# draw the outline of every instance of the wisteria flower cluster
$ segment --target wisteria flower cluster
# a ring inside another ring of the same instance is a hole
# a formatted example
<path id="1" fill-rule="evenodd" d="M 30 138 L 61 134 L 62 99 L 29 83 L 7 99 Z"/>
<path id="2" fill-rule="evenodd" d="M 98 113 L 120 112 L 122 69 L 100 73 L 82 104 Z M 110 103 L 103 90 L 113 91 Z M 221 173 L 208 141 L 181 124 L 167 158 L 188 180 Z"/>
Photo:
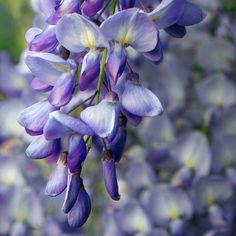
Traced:
<path id="1" fill-rule="evenodd" d="M 186 26 L 194 25 L 202 21 L 204 17 L 202 10 L 196 5 L 185 0 L 148 1 L 106 0 L 87 0 L 83 1 L 75 0 L 39 0 L 34 2 L 34 6 L 38 10 L 41 21 L 41 28 L 35 27 L 28 30 L 26 34 L 28 49 L 25 55 L 25 62 L 31 71 L 34 77 L 31 83 L 31 87 L 42 94 L 42 101 L 36 103 L 22 111 L 17 120 L 25 129 L 28 134 L 33 136 L 33 140 L 26 150 L 27 155 L 33 159 L 37 159 L 53 157 L 58 158 L 57 165 L 50 177 L 45 190 L 46 194 L 54 197 L 66 191 L 65 197 L 62 209 L 68 216 L 68 225 L 80 227 L 86 222 L 91 210 L 91 201 L 83 183 L 82 174 L 83 164 L 93 144 L 102 147 L 102 162 L 103 176 L 106 189 L 111 198 L 115 200 L 120 200 L 116 174 L 116 163 L 120 161 L 125 146 L 127 133 L 127 123 L 137 126 L 144 117 L 151 117 L 162 114 L 163 110 L 161 103 L 154 93 L 142 85 L 142 79 L 132 68 L 129 56 L 130 48 L 157 65 L 163 58 L 163 51 L 159 31 L 163 30 L 173 37 L 182 38 L 186 33 Z"/>

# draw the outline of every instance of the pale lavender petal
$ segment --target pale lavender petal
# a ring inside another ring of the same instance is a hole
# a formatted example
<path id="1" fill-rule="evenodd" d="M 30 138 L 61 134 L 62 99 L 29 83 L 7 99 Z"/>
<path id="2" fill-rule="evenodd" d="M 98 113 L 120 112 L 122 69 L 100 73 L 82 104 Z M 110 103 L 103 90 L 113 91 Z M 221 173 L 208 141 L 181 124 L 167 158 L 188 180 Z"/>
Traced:
<path id="1" fill-rule="evenodd" d="M 117 103 L 109 102 L 103 100 L 97 105 L 89 107 L 82 111 L 80 116 L 82 121 L 84 121 L 87 125 L 91 127 L 96 134 L 101 137 L 104 138 L 111 134 L 112 134 L 112 132 L 118 128 L 119 109 L 119 105 Z"/>
<path id="2" fill-rule="evenodd" d="M 49 85 L 43 81 L 39 79 L 36 76 L 31 82 L 30 87 L 31 85 L 31 88 L 37 91 L 43 92 L 47 92 L 51 90 L 52 90 L 53 86 Z"/>
<path id="3" fill-rule="evenodd" d="M 84 17 L 75 13 L 67 15 L 66 15 L 58 22 L 57 27 L 56 34 L 60 44 L 70 51 L 79 53 L 80 52 L 85 51 L 85 49 L 104 48 L 109 47 L 108 43 L 106 39 L 101 32 L 97 25 L 96 25 Z"/>
<path id="4" fill-rule="evenodd" d="M 136 84 L 130 81 L 126 81 L 125 89 L 122 95 L 121 99 L 121 103 L 124 108 L 129 112 L 135 115 L 140 116 L 153 116 L 160 115 L 163 111 L 163 110 L 162 106 L 159 100 L 151 91 L 139 84 Z"/>
<path id="5" fill-rule="evenodd" d="M 108 57 L 106 67 L 109 77 L 114 84 L 116 84 L 118 79 L 122 74 L 125 68 L 126 63 L 127 55 L 125 48 L 119 44 L 115 43 L 114 43 L 113 47 Z"/>
<path id="6" fill-rule="evenodd" d="M 125 46 L 129 46 L 129 45 L 135 49 L 140 52 L 147 52 L 152 50 L 155 48 L 157 41 L 157 30 L 155 25 L 149 18 L 146 14 L 142 13 L 136 8 L 132 8 L 125 10 L 121 11 L 111 16 L 102 23 L 101 28 L 105 35 L 111 40 L 116 41 Z"/>
<path id="7" fill-rule="evenodd" d="M 35 137 L 26 150 L 26 153 L 28 157 L 35 159 L 40 159 L 45 158 L 49 156 L 55 152 L 58 152 L 58 149 L 60 149 L 60 142 L 59 140 L 55 140 L 49 141 L 45 139 L 43 135 Z"/>
<path id="8" fill-rule="evenodd" d="M 23 126 L 25 128 L 31 131 L 36 132 L 42 133 L 43 132 L 43 128 L 47 120 L 50 113 L 56 110 L 56 108 L 51 105 L 46 101 L 41 101 L 43 102 L 39 102 L 23 110 L 19 115 L 17 121 L 18 119 L 19 124 Z"/>
<path id="9" fill-rule="evenodd" d="M 67 185 L 68 175 L 68 170 L 66 165 L 65 164 L 65 163 L 60 160 L 59 161 L 57 167 L 54 169 L 50 177 L 46 186 L 45 193 L 46 195 L 54 197 L 62 193 L 65 189 Z"/>
<path id="10" fill-rule="evenodd" d="M 56 107 L 60 107 L 65 105 L 68 103 L 69 103 L 72 98 L 74 92 L 75 84 L 76 83 L 75 80 L 74 75 L 69 73 L 64 73 L 56 82 L 53 88 L 48 97 L 48 101 L 54 106 Z"/>
<path id="11" fill-rule="evenodd" d="M 80 135 L 93 135 L 94 133 L 92 129 L 86 124 L 82 121 L 80 120 L 63 113 L 59 112 L 54 112 L 53 115 L 54 118 L 63 125 L 73 131 Z"/>
<path id="12" fill-rule="evenodd" d="M 54 85 L 57 80 L 62 74 L 66 72 L 70 72 L 76 69 L 76 66 L 72 61 L 68 60 L 67 61 L 56 55 L 50 53 L 42 52 L 27 52 L 25 58 L 25 62 L 35 77 L 36 77 L 41 80 L 50 85 Z"/>

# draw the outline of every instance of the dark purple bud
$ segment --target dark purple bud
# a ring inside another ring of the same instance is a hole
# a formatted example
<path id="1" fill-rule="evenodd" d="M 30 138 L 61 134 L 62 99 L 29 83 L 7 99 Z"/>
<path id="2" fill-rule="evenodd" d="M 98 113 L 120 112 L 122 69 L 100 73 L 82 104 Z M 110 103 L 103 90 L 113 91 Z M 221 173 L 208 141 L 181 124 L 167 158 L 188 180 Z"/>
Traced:
<path id="1" fill-rule="evenodd" d="M 133 8 L 135 4 L 135 0 L 120 0 L 120 5 L 121 3 L 122 10 L 124 10 L 128 8 Z"/>
<path id="2" fill-rule="evenodd" d="M 47 92 L 51 90 L 52 90 L 53 86 L 51 85 L 49 85 L 43 81 L 35 77 L 31 82 L 31 88 L 37 91 L 43 92 Z"/>
<path id="3" fill-rule="evenodd" d="M 60 140 L 55 140 L 49 141 L 45 139 L 43 135 L 33 138 L 35 139 L 30 143 L 30 144 L 26 150 L 26 153 L 28 157 L 35 159 L 40 159 L 45 158 L 53 154 L 53 153 L 57 153 L 60 148 Z"/>
<path id="4" fill-rule="evenodd" d="M 83 138 L 81 136 L 74 134 L 76 135 L 72 135 L 69 139 L 68 150 L 68 166 L 71 173 L 81 172 L 80 171 L 81 165 L 82 163 L 85 159 L 87 154 L 87 150 L 86 145 Z"/>
<path id="5" fill-rule="evenodd" d="M 116 84 L 119 78 L 122 74 L 125 68 L 127 56 L 126 49 L 121 45 L 115 42 L 112 50 L 109 55 L 107 62 L 107 66 L 106 67 L 110 78 L 113 83 Z"/>
<path id="6" fill-rule="evenodd" d="M 54 197 L 62 193 L 65 189 L 67 185 L 68 175 L 68 170 L 66 162 L 67 157 L 67 153 L 61 153 L 61 154 L 57 163 L 57 165 L 55 169 L 52 173 L 49 179 L 46 187 L 45 192 L 46 195 Z"/>
<path id="7" fill-rule="evenodd" d="M 55 28 L 56 30 L 55 26 L 48 26 L 46 29 L 39 34 L 34 37 L 29 43 L 29 50 L 31 51 L 35 51 L 50 52 L 54 50 L 57 46 L 58 45 L 58 41 L 56 37 Z"/>
<path id="8" fill-rule="evenodd" d="M 78 0 L 64 0 L 60 2 L 60 4 L 55 7 L 55 12 L 48 18 L 47 22 L 50 24 L 56 24 L 60 18 L 66 14 L 71 13 L 77 12 L 77 14 L 80 10 L 80 1 Z"/>
<path id="9" fill-rule="evenodd" d="M 62 210 L 66 213 L 67 213 L 71 210 L 74 205 L 76 201 L 78 196 L 81 183 L 80 173 L 76 173 L 76 174 L 69 173 L 68 175 L 68 179 L 66 193 L 64 201 L 62 208 Z"/>
<path id="10" fill-rule="evenodd" d="M 115 162 L 119 162 L 121 158 L 124 151 L 125 146 L 126 142 L 127 135 L 126 122 L 125 120 L 125 124 L 121 124 L 121 125 L 118 130 L 116 135 L 112 141 L 107 145 L 109 145 L 109 149 L 112 151 L 115 161 Z M 124 119 L 126 119 L 125 117 Z"/>
<path id="11" fill-rule="evenodd" d="M 106 151 L 108 150 L 104 151 L 103 156 L 103 177 L 106 189 L 108 193 L 113 200 L 119 200 L 120 198 L 120 196 L 118 190 L 118 185 L 116 175 L 116 170 L 114 157 L 111 151 Z"/>
<path id="12" fill-rule="evenodd" d="M 166 32 L 173 37 L 178 38 L 183 38 L 186 34 L 186 28 L 183 26 L 177 25 L 179 24 L 175 24 L 173 25 L 172 25 L 166 28 L 165 29 Z"/>
<path id="13" fill-rule="evenodd" d="M 83 60 L 81 72 L 81 75 L 79 81 L 79 89 L 83 91 L 87 89 L 90 85 L 98 76 L 100 72 L 100 56 L 98 51 L 94 51 L 90 50 L 85 56 Z"/>
<path id="14" fill-rule="evenodd" d="M 65 73 L 56 81 L 55 85 L 49 95 L 48 100 L 52 105 L 56 107 L 60 107 L 65 105 L 70 102 L 71 99 L 74 91 L 75 86 L 75 82 L 74 75 L 69 73 Z"/>
<path id="15" fill-rule="evenodd" d="M 104 0 L 86 0 L 82 3 L 81 7 L 82 13 L 87 16 L 91 17 L 95 15 L 96 15 L 97 12 L 102 9 L 102 8 L 104 4 Z"/>
<path id="16" fill-rule="evenodd" d="M 73 207 L 68 214 L 68 224 L 72 227 L 81 227 L 87 220 L 91 211 L 91 202 L 90 198 L 83 185 L 82 180 L 81 181 L 81 185 L 77 199 Z"/>

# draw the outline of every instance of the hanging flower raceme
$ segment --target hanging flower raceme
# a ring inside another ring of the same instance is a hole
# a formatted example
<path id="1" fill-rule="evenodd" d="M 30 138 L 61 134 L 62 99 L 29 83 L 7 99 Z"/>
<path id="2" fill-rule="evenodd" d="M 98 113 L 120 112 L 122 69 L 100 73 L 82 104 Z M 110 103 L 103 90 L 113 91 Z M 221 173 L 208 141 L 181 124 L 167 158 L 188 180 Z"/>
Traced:
<path id="1" fill-rule="evenodd" d="M 37 9 L 40 16 L 46 21 L 43 28 L 33 27 L 27 31 L 26 36 L 28 47 L 25 57 L 25 62 L 33 75 L 31 87 L 42 94 L 43 99 L 22 111 L 18 117 L 18 121 L 32 137 L 32 141 L 27 148 L 26 152 L 29 157 L 35 159 L 56 157 L 58 160 L 46 186 L 45 193 L 50 196 L 56 197 L 65 191 L 65 197 L 62 209 L 68 216 L 68 222 L 70 226 L 79 227 L 85 223 L 91 211 L 91 202 L 90 197 L 85 189 L 82 176 L 83 165 L 95 141 L 103 145 L 100 150 L 103 157 L 101 161 L 104 183 L 108 195 L 114 200 L 119 200 L 120 198 L 116 169 L 124 151 L 127 137 L 127 128 L 129 124 L 136 126 L 146 117 L 161 115 L 163 111 L 161 103 L 155 94 L 143 85 L 138 73 L 133 70 L 129 51 L 129 47 L 145 57 L 151 62 L 160 63 L 163 58 L 163 52 L 159 30 L 164 29 L 174 36 L 182 36 L 185 31 L 185 27 L 200 22 L 203 18 L 202 11 L 195 5 L 185 0 L 163 0 L 151 13 L 145 7 L 145 3 L 141 4 L 136 1 L 119 1 L 87 0 L 83 1 L 73 0 L 39 0 Z M 180 222 L 174 222 L 177 226 Z M 138 7 L 142 5 L 142 10 Z"/>

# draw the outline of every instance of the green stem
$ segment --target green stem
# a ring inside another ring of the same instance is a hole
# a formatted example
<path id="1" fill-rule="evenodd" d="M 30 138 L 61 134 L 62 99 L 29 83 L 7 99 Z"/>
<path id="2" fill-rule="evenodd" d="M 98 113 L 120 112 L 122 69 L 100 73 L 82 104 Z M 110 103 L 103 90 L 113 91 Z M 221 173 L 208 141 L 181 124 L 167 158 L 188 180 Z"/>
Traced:
<path id="1" fill-rule="evenodd" d="M 117 0 L 113 0 L 112 2 L 111 9 L 111 14 L 109 15 L 113 15 L 115 12 Z"/>
<path id="2" fill-rule="evenodd" d="M 98 104 L 100 100 L 100 92 L 104 77 L 105 72 L 105 68 L 107 55 L 107 49 L 104 49 L 102 56 L 102 59 L 100 67 L 100 71 L 97 87 L 96 102 Z"/>

